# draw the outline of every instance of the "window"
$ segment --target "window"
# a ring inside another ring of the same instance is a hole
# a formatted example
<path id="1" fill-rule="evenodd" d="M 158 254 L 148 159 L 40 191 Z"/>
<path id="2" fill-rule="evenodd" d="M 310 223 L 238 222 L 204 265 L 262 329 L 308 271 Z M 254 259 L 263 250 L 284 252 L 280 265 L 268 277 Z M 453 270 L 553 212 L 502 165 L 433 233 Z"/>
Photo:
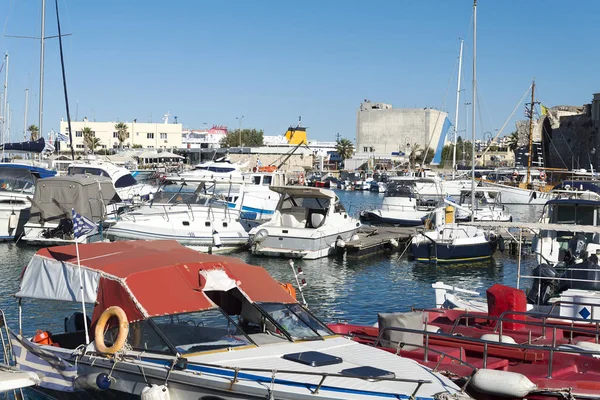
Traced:
<path id="1" fill-rule="evenodd" d="M 83 132 L 81 131 L 76 131 L 76 137 L 83 137 Z"/>
<path id="2" fill-rule="evenodd" d="M 267 186 L 272 184 L 272 176 L 264 176 L 263 181 L 263 185 L 267 185 Z"/>
<path id="3" fill-rule="evenodd" d="M 298 304 L 262 303 L 258 306 L 272 319 L 280 329 L 282 328 L 292 339 L 318 339 L 324 336 L 333 335 L 330 330 L 307 311 Z"/>
<path id="4" fill-rule="evenodd" d="M 128 187 L 137 184 L 137 182 L 134 177 L 130 174 L 127 174 L 117 179 L 117 180 L 114 184 L 115 188 L 119 188 Z"/>
<path id="5" fill-rule="evenodd" d="M 167 133 L 160 133 L 160 139 L 167 139 Z"/>
<path id="6" fill-rule="evenodd" d="M 154 139 L 154 133 L 147 133 L 147 139 Z"/>
<path id="7" fill-rule="evenodd" d="M 118 132 L 113 132 L 113 138 L 118 138 Z"/>
<path id="8" fill-rule="evenodd" d="M 82 144 L 78 144 L 77 143 L 76 148 L 81 149 L 85 148 L 86 147 Z"/>
<path id="9" fill-rule="evenodd" d="M 69 167 L 68 170 L 68 174 L 70 175 L 81 174 L 86 174 L 90 175 L 110 177 L 107 172 L 103 170 L 98 168 L 84 167 Z M 82 145 L 76 145 L 77 148 L 84 148 L 84 146 Z"/>

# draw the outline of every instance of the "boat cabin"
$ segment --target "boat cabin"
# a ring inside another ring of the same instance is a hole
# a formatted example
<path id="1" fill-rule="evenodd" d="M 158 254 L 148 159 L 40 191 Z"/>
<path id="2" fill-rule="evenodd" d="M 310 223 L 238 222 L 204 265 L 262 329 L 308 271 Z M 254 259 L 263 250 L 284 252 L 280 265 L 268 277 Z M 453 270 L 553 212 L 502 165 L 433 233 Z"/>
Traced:
<path id="1" fill-rule="evenodd" d="M 316 229 L 324 225 L 328 216 L 334 214 L 343 214 L 347 216 L 346 210 L 335 193 L 331 190 L 319 188 L 289 187 L 270 187 L 274 192 L 282 194 L 276 209 L 279 213 L 281 227 L 296 228 L 305 228 Z"/>

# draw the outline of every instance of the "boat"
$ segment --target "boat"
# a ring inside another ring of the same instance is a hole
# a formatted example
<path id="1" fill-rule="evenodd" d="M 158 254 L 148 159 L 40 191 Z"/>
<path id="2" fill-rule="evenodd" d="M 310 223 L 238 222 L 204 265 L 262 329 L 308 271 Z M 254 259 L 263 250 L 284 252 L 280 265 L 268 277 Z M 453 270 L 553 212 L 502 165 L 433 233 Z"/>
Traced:
<path id="1" fill-rule="evenodd" d="M 263 268 L 245 264 L 239 259 L 196 252 L 173 241 L 124 241 L 55 247 L 38 250 L 24 270 L 17 296 L 22 304 L 36 298 L 46 302 L 63 301 L 94 305 L 90 319 L 84 308 L 67 318 L 64 332 L 48 332 L 44 326 L 32 337 L 9 328 L 15 366 L 39 374 L 40 382 L 28 390 L 54 398 L 84 397 L 97 399 L 131 397 L 146 399 L 270 399 L 293 400 L 318 398 L 328 400 L 401 398 L 461 400 L 471 398 L 442 373 L 418 366 L 417 362 L 336 335 L 310 311 L 298 303 L 290 286 L 274 280 Z"/>
<path id="2" fill-rule="evenodd" d="M 196 178 L 194 182 L 178 177 L 166 178 L 167 183 L 154 195 L 152 200 L 119 215 L 106 231 L 106 236 L 112 240 L 133 240 L 137 239 L 154 240 L 173 240 L 197 250 L 211 252 L 231 250 L 245 246 L 248 241 L 248 235 L 240 220 L 240 204 L 242 200 L 241 185 L 225 184 L 220 180 L 216 181 L 200 180 Z M 229 204 L 235 204 L 236 208 L 231 208 Z"/>
<path id="3" fill-rule="evenodd" d="M 270 189 L 282 195 L 273 216 L 269 221 L 254 228 L 250 232 L 250 247 L 253 254 L 294 258 L 314 259 L 332 255 L 345 246 L 345 242 L 350 240 L 361 225 L 359 221 L 348 214 L 334 191 L 328 189 L 296 186 L 274 186 Z"/>
<path id="4" fill-rule="evenodd" d="M 508 222 L 512 221 L 512 215 L 506 211 L 504 204 L 502 202 L 502 192 L 498 190 L 488 188 L 478 187 L 473 190 L 475 197 L 475 211 L 473 217 L 473 221 L 495 221 Z M 444 200 L 449 204 L 453 205 L 456 209 L 455 222 L 466 222 L 471 220 L 472 209 L 471 190 L 462 190 L 458 203 L 455 203 L 448 199 Z"/>
<path id="5" fill-rule="evenodd" d="M 209 180 L 220 179 L 230 180 L 233 179 L 241 179 L 243 171 L 242 170 L 247 164 L 239 164 L 231 162 L 228 157 L 222 157 L 213 161 L 208 161 L 195 165 L 191 171 L 185 172 L 180 174 L 181 177 L 211 179 Z"/>
<path id="6" fill-rule="evenodd" d="M 111 179 L 104 176 L 79 175 L 59 176 L 46 178 L 37 182 L 31 203 L 30 217 L 23 227 L 23 234 L 19 240 L 32 245 L 51 245 L 71 243 L 75 240 L 80 243 L 85 243 L 102 240 L 102 233 L 101 229 L 94 230 L 77 238 L 73 236 L 73 211 L 86 218 L 93 223 L 99 225 L 113 213 L 117 212 L 119 205 L 123 204 L 116 192 Z"/>
<path id="7" fill-rule="evenodd" d="M 387 188 L 387 184 L 385 183 L 386 182 L 373 180 L 372 182 L 371 180 L 369 191 L 377 193 L 385 193 Z"/>
<path id="8" fill-rule="evenodd" d="M 424 200 L 415 190 L 414 182 L 391 180 L 388 184 L 382 204 L 378 209 L 366 210 L 361 211 L 359 215 L 361 222 L 376 225 L 415 226 L 423 225 L 425 219 L 436 205 L 434 202 Z"/>
<path id="9" fill-rule="evenodd" d="M 57 172 L 31 165 L 19 163 L 0 163 L 0 241 L 13 240 L 19 237 L 23 234 L 23 227 L 29 218 L 31 203 L 28 197 L 33 195 L 36 183 L 41 179 L 54 176 Z"/>
<path id="10" fill-rule="evenodd" d="M 148 200 L 151 194 L 156 192 L 157 187 L 146 183 L 141 183 L 136 180 L 128 169 L 124 167 L 116 165 L 110 162 L 87 157 L 89 158 L 84 162 L 71 163 L 68 167 L 67 175 L 78 175 L 85 174 L 93 176 L 102 176 L 109 177 L 113 183 L 117 194 L 123 201 L 130 202 L 139 202 Z"/>

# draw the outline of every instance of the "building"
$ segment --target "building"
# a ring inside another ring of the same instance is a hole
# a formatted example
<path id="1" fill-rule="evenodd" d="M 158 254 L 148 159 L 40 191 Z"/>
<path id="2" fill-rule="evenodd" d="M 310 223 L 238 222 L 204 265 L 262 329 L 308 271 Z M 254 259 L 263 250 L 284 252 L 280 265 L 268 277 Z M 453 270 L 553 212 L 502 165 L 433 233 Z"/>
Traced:
<path id="1" fill-rule="evenodd" d="M 220 148 L 222 139 L 227 135 L 228 131 L 227 126 L 213 125 L 209 130 L 183 130 L 182 144 L 184 148 L 192 149 L 193 148 L 204 148 L 213 149 Z"/>
<path id="2" fill-rule="evenodd" d="M 369 100 L 364 100 L 357 112 L 356 135 L 356 149 L 357 157 L 385 158 L 402 157 L 411 153 L 417 146 L 421 149 L 432 148 L 440 158 L 447 134 L 451 125 L 446 112 L 430 108 L 414 109 L 394 109 L 391 104 L 379 103 L 374 103 Z"/>
<path id="3" fill-rule="evenodd" d="M 85 151 L 85 147 L 83 139 L 83 129 L 87 127 L 90 128 L 94 136 L 100 140 L 100 143 L 96 150 L 103 149 L 115 149 L 121 147 L 140 147 L 146 149 L 177 149 L 182 147 L 182 124 L 176 123 L 168 123 L 168 119 L 163 123 L 139 123 L 135 120 L 132 122 L 124 122 L 127 127 L 128 136 L 126 140 L 121 144 L 118 139 L 117 129 L 114 126 L 119 122 L 93 122 L 86 119 L 82 121 L 71 121 L 71 128 L 73 132 L 72 139 L 76 153 Z M 66 121 L 60 121 L 60 134 L 68 136 L 68 125 Z M 64 146 L 65 142 L 61 142 L 61 151 L 70 151 L 70 146 Z"/>

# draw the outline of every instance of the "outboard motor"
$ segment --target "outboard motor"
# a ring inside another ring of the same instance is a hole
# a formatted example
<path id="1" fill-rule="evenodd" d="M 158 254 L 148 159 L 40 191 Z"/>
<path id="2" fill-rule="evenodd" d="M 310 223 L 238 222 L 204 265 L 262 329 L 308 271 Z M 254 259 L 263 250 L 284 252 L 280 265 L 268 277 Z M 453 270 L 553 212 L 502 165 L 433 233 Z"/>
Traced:
<path id="1" fill-rule="evenodd" d="M 532 272 L 532 276 L 537 276 L 533 280 L 533 284 L 527 295 L 527 301 L 531 304 L 546 304 L 551 297 L 552 290 L 555 285 L 555 280 L 550 278 L 557 278 L 557 273 L 555 269 L 547 264 L 544 263 L 537 266 Z"/>
<path id="2" fill-rule="evenodd" d="M 564 257 L 564 261 L 567 266 L 575 262 L 575 260 L 581 258 L 585 258 L 585 252 L 587 245 L 587 240 L 583 234 L 576 234 L 573 238 L 569 240 L 568 245 L 568 249 Z"/>
<path id="3" fill-rule="evenodd" d="M 561 277 L 569 280 L 560 281 L 560 285 L 559 290 L 562 291 L 570 289 L 588 290 L 595 291 L 600 290 L 600 267 L 598 264 L 598 255 L 593 254 L 583 262 L 571 265 L 574 270 L 568 269 Z"/>

